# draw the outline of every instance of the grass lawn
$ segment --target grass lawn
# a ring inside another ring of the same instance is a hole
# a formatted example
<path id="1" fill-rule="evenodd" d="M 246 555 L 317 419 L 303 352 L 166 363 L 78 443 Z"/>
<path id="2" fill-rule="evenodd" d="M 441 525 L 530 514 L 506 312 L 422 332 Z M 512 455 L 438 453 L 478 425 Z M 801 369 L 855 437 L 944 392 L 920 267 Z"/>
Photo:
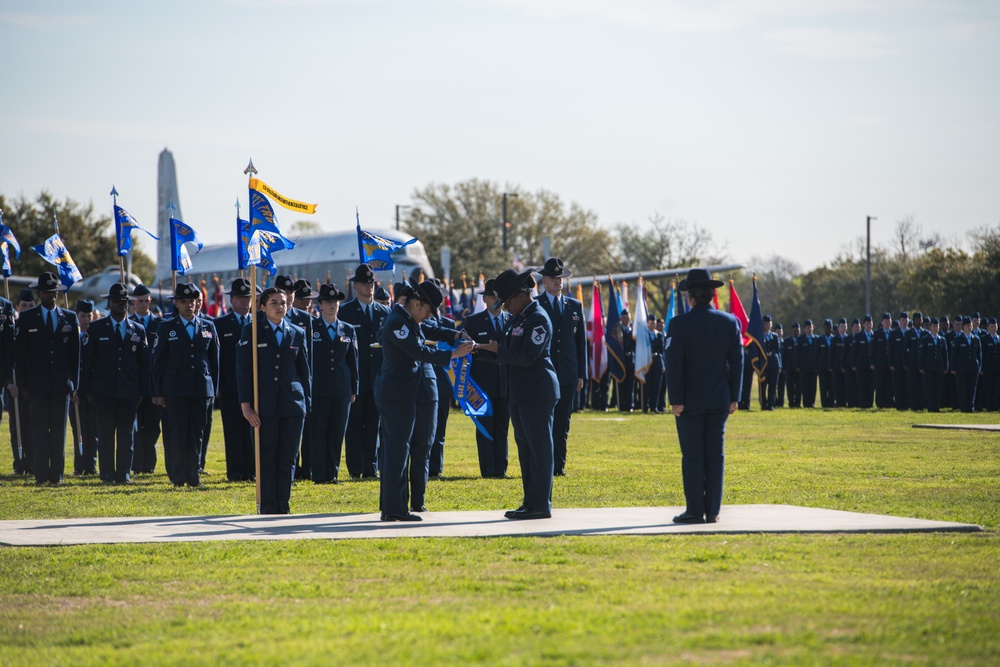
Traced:
<path id="1" fill-rule="evenodd" d="M 729 423 L 725 504 L 781 503 L 983 524 L 980 534 L 658 536 L 233 542 L 0 549 L 0 665 L 81 664 L 499 664 L 503 665 L 674 664 L 994 665 L 1000 662 L 1000 436 L 986 433 L 913 429 L 913 422 L 998 423 L 1000 416 L 785 409 L 770 413 L 738 413 Z M 661 415 L 575 414 L 567 477 L 555 479 L 554 507 L 683 505 L 674 419 Z M 174 490 L 161 472 L 128 487 L 103 487 L 96 480 L 69 478 L 63 488 L 35 488 L 30 480 L 12 477 L 7 426 L 0 431 L 0 519 L 253 513 L 254 486 L 225 482 L 220 419 L 216 418 L 205 491 Z M 445 480 L 431 482 L 426 503 L 434 510 L 512 508 L 520 501 L 520 480 L 479 480 L 471 422 L 453 412 L 446 449 Z M 377 512 L 378 483 L 349 481 L 336 486 L 295 485 L 291 509 L 300 512 Z M 519 472 L 512 442 L 510 475 Z"/>

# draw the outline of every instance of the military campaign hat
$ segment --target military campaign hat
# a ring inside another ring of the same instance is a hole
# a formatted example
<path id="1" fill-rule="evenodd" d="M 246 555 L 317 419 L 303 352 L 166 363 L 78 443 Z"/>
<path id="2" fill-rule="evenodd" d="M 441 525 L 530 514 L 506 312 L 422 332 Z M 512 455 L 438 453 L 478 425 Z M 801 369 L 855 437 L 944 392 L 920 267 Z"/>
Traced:
<path id="1" fill-rule="evenodd" d="M 63 292 L 68 289 L 60 283 L 56 275 L 51 272 L 45 272 L 41 274 L 36 282 L 27 287 L 38 291 L 57 292 Z"/>
<path id="2" fill-rule="evenodd" d="M 178 283 L 175 288 L 174 294 L 166 298 L 175 300 L 192 299 L 198 298 L 201 294 L 200 290 L 196 287 L 194 283 Z"/>
<path id="3" fill-rule="evenodd" d="M 286 293 L 295 291 L 295 283 L 289 275 L 278 275 L 275 280 L 273 287 Z"/>
<path id="4" fill-rule="evenodd" d="M 313 290 L 310 282 L 304 279 L 300 279 L 294 283 L 295 293 L 295 298 L 304 299 L 315 299 L 319 294 Z"/>
<path id="5" fill-rule="evenodd" d="M 251 296 L 251 288 L 250 281 L 245 278 L 237 278 L 232 281 L 231 286 L 229 291 L 225 292 L 226 295 L 235 296 L 242 296 L 247 297 Z M 259 295 L 261 289 L 257 285 L 256 291 Z"/>
<path id="6" fill-rule="evenodd" d="M 127 301 L 131 300 L 128 291 L 127 286 L 117 281 L 116 283 L 112 284 L 107 294 L 102 294 L 100 298 L 106 298 L 115 301 Z"/>
<path id="7" fill-rule="evenodd" d="M 131 296 L 138 297 L 146 296 L 151 294 L 150 290 L 144 284 L 140 284 L 135 287 Z"/>
<path id="8" fill-rule="evenodd" d="M 531 268 L 527 268 L 519 273 L 514 269 L 507 269 L 496 277 L 493 282 L 493 288 L 497 295 L 498 303 L 502 303 L 512 297 L 526 286 L 534 284 L 531 274 L 535 269 Z"/>
<path id="9" fill-rule="evenodd" d="M 407 286 L 418 299 L 430 305 L 432 309 L 436 311 L 444 300 L 440 289 L 431 279 L 418 283 L 416 279 L 412 277 L 407 280 Z"/>
<path id="10" fill-rule="evenodd" d="M 371 267 L 367 264 L 360 264 L 357 268 L 353 277 L 349 278 L 350 282 L 370 283 L 374 283 L 375 279 L 375 274 Z"/>
<path id="11" fill-rule="evenodd" d="M 81 299 L 76 302 L 75 312 L 80 313 L 80 312 L 91 313 L 94 311 L 94 301 L 87 299 Z"/>
<path id="12" fill-rule="evenodd" d="M 34 295 L 31 289 L 25 288 L 19 292 L 18 301 L 34 301 Z"/>
<path id="13" fill-rule="evenodd" d="M 554 257 L 550 257 L 545 263 L 545 264 L 540 270 L 536 271 L 543 276 L 564 278 L 572 276 L 572 272 L 564 267 L 564 265 L 561 259 Z"/>
<path id="14" fill-rule="evenodd" d="M 393 286 L 393 294 L 397 296 L 399 295 L 402 288 L 406 286 L 406 282 L 396 282 Z"/>
<path id="15" fill-rule="evenodd" d="M 346 295 L 341 291 L 337 287 L 334 283 L 320 285 L 319 291 L 313 298 L 322 301 L 342 301 L 346 299 Z"/>
<path id="16" fill-rule="evenodd" d="M 688 291 L 692 289 L 705 288 L 717 288 L 722 287 L 724 283 L 718 280 L 714 280 L 711 275 L 707 270 L 700 268 L 692 268 L 679 287 L 683 291 Z"/>
<path id="17" fill-rule="evenodd" d="M 478 292 L 478 294 L 488 296 L 497 296 L 494 287 L 495 279 L 491 278 L 485 282 L 484 289 Z"/>

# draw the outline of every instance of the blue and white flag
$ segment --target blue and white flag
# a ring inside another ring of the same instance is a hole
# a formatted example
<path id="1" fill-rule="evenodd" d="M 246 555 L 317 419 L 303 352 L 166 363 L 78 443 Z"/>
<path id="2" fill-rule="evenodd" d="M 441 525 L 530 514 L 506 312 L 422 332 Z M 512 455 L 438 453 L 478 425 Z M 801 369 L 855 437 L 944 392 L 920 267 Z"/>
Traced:
<path id="1" fill-rule="evenodd" d="M 2 273 L 5 278 L 9 278 L 12 274 L 12 267 L 9 252 L 12 247 L 15 253 L 15 259 L 19 259 L 20 253 L 20 247 L 18 242 L 11 229 L 2 224 L 2 211 L 0 211 L 0 254 L 2 254 Z"/>
<path id="2" fill-rule="evenodd" d="M 56 266 L 61 283 L 69 289 L 76 282 L 83 280 L 83 276 L 73 261 L 58 232 L 46 240 L 42 245 L 32 247 L 44 260 Z"/>
<path id="3" fill-rule="evenodd" d="M 391 254 L 419 240 L 415 238 L 405 242 L 397 242 L 361 229 L 359 217 L 356 211 L 358 241 L 359 247 L 359 263 L 367 264 L 375 271 L 394 271 L 394 265 Z"/>
<path id="4" fill-rule="evenodd" d="M 203 243 L 193 228 L 174 218 L 170 218 L 171 252 L 171 269 L 182 275 L 187 274 L 194 266 L 186 246 L 187 243 L 193 243 L 197 245 L 196 253 L 202 249 Z"/>
<path id="5" fill-rule="evenodd" d="M 453 388 L 453 394 L 464 414 L 470 417 L 479 431 L 488 439 L 492 441 L 492 437 L 479 421 L 477 417 L 492 416 L 492 403 L 488 396 L 471 377 L 470 372 L 472 361 L 471 353 L 463 357 L 452 359 L 447 369 L 448 376 Z M 456 348 L 442 340 L 437 343 L 437 349 L 450 351 Z"/>
<path id="6" fill-rule="evenodd" d="M 131 233 L 133 229 L 138 229 L 146 233 L 155 240 L 159 240 L 159 238 L 147 230 L 141 227 L 134 218 L 126 211 L 118 205 L 114 205 L 114 211 L 116 231 L 117 250 L 119 256 L 124 256 L 128 254 L 132 247 Z"/>
<path id="7" fill-rule="evenodd" d="M 266 196 L 257 190 L 250 188 L 250 220 L 244 220 L 237 216 L 237 242 L 239 269 L 243 270 L 252 265 L 268 270 L 270 275 L 275 275 L 278 269 L 271 256 L 273 252 L 295 248 L 295 243 L 283 236 L 273 209 Z M 250 251 L 251 239 L 255 233 L 259 233 L 255 243 L 255 261 L 250 262 Z"/>

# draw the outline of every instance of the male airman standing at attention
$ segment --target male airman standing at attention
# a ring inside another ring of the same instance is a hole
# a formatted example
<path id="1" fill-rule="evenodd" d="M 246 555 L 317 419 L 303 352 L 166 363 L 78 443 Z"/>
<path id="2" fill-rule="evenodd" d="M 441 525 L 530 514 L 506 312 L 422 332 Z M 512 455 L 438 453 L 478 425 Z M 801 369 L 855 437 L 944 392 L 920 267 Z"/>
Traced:
<path id="1" fill-rule="evenodd" d="M 537 300 L 548 315 L 553 327 L 553 334 L 550 340 L 549 355 L 556 369 L 560 386 L 560 398 L 556 404 L 553 421 L 554 476 L 566 476 L 567 443 L 573 405 L 576 395 L 583 387 L 587 378 L 587 354 L 586 331 L 581 301 L 562 294 L 564 279 L 572 275 L 571 271 L 565 268 L 561 259 L 553 257 L 547 260 L 540 272 L 545 293 Z"/>

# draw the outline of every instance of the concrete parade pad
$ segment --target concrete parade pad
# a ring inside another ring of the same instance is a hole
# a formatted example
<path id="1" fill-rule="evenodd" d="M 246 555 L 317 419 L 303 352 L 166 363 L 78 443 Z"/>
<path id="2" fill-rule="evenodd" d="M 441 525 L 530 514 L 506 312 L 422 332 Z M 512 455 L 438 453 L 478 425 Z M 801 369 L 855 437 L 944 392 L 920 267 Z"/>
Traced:
<path id="1" fill-rule="evenodd" d="M 720 521 L 714 524 L 680 525 L 672 523 L 672 517 L 684 510 L 680 507 L 600 508 L 555 508 L 551 519 L 520 521 L 506 520 L 502 510 L 438 512 L 424 513 L 422 523 L 380 522 L 378 514 L 342 514 L 154 517 L 0 521 L 0 546 L 62 546 L 88 544 L 184 542 L 232 540 L 342 539 L 408 537 L 484 537 L 507 536 L 745 534 L 750 533 L 832 533 L 975 532 L 983 529 L 977 525 L 784 505 L 723 505 Z"/>
<path id="2" fill-rule="evenodd" d="M 1000 433 L 1000 424 L 913 424 L 914 428 L 942 429 L 945 430 L 966 430 L 983 431 Z"/>

